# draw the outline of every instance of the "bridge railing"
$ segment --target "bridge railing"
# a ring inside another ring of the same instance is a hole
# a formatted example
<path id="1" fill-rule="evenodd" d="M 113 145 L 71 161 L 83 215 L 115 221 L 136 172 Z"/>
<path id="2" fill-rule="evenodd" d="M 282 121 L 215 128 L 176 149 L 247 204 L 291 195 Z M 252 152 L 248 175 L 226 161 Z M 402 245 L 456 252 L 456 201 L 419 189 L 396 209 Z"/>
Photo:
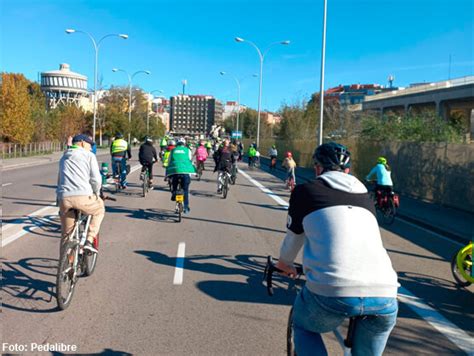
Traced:
<path id="1" fill-rule="evenodd" d="M 469 84 L 474 84 L 474 76 L 465 76 L 467 77 L 458 78 L 440 82 L 431 83 L 403 89 L 395 90 L 370 96 L 366 96 L 365 99 L 366 102 L 390 98 L 394 97 L 426 92 L 429 91 L 448 88 L 466 85 Z"/>

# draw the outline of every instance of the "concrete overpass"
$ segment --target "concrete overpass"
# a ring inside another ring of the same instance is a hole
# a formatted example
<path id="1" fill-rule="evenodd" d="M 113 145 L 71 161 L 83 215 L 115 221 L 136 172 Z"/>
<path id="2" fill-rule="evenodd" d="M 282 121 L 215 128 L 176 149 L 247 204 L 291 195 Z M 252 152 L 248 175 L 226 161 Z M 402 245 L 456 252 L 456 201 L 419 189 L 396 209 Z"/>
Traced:
<path id="1" fill-rule="evenodd" d="M 378 111 L 382 114 L 389 111 L 400 113 L 406 113 L 410 111 L 421 111 L 425 109 L 433 109 L 443 118 L 448 120 L 453 112 L 460 112 L 470 127 L 471 137 L 474 137 L 474 76 L 467 76 L 465 77 L 402 89 L 386 92 L 371 96 L 367 96 L 362 104 L 362 110 L 366 111 L 370 110 L 374 110 Z"/>

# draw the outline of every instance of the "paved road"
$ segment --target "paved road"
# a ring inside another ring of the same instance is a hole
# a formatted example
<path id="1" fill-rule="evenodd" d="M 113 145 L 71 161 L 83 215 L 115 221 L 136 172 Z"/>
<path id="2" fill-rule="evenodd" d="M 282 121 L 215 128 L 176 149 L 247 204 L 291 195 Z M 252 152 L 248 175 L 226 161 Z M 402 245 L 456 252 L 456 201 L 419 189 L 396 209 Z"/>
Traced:
<path id="1" fill-rule="evenodd" d="M 176 224 L 169 192 L 164 189 L 162 168 L 157 169 L 155 180 L 160 185 L 145 199 L 140 196 L 138 171 L 130 175 L 130 189 L 116 195 L 117 202 L 107 202 L 107 213 L 101 233 L 100 255 L 97 269 L 93 276 L 80 280 L 71 307 L 63 312 L 57 310 L 54 296 L 58 251 L 58 220 L 55 216 L 39 221 L 40 228 L 33 229 L 35 222 L 24 216 L 53 201 L 57 163 L 5 172 L 2 180 L 13 184 L 4 188 L 4 222 L 21 222 L 29 232 L 3 248 L 2 322 L 3 328 L 2 343 L 14 344 L 47 343 L 61 343 L 77 346 L 79 353 L 108 353 L 146 355 L 168 354 L 175 355 L 284 355 L 287 316 L 296 292 L 282 279 L 273 297 L 269 297 L 261 281 L 266 254 L 277 256 L 285 230 L 286 209 L 283 205 L 289 197 L 280 180 L 264 172 L 246 172 L 280 198 L 280 204 L 241 174 L 226 201 L 216 195 L 215 177 L 208 169 L 200 182 L 193 181 L 191 187 L 191 214 Z M 456 289 L 451 277 L 448 260 L 459 244 L 397 220 L 390 229 L 382 229 L 384 243 L 390 254 L 403 288 L 402 295 L 410 292 L 417 297 L 407 298 L 402 296 L 398 323 L 387 346 L 386 355 L 427 354 L 461 355 L 468 351 L 474 334 L 474 304 L 472 300 L 473 289 Z M 182 284 L 175 284 L 178 245 L 185 243 L 184 271 Z M 340 347 L 331 334 L 325 337 L 331 355 L 341 354 Z M 464 336 L 460 344 L 447 338 L 450 331 L 454 337 Z M 7 229 L 1 238 L 6 239 L 11 232 Z"/>

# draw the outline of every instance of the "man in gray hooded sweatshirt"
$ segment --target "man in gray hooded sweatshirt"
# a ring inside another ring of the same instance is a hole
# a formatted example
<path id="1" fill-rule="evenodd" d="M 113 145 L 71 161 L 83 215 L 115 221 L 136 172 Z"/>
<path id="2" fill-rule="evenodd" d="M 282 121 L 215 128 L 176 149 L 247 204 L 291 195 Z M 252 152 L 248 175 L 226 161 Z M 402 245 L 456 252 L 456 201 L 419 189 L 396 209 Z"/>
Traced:
<path id="1" fill-rule="evenodd" d="M 99 232 L 100 226 L 105 214 L 104 201 L 100 198 L 101 182 L 101 175 L 96 157 L 91 151 L 92 144 L 94 143 L 89 136 L 80 134 L 75 136 L 72 140 L 72 145 L 64 154 L 59 163 L 59 170 L 57 190 L 57 196 L 59 204 L 61 221 L 62 235 L 61 248 L 74 228 L 75 215 L 72 209 L 77 209 L 88 215 L 91 215 L 91 219 L 86 243 L 84 249 L 97 254 L 97 237 Z"/>
<path id="2" fill-rule="evenodd" d="M 382 354 L 391 331 L 395 325 L 398 308 L 396 297 L 398 287 L 397 276 L 392 267 L 390 259 L 383 246 L 373 204 L 364 185 L 356 178 L 349 173 L 351 155 L 345 146 L 332 142 L 318 146 L 313 157 L 317 178 L 314 182 L 296 186 L 290 198 L 288 214 L 287 233 L 280 250 L 280 257 L 277 267 L 289 274 L 296 275 L 293 263 L 299 251 L 304 245 L 303 264 L 306 280 L 305 286 L 296 298 L 293 311 L 295 350 L 299 356 L 312 355 L 328 355 L 320 334 L 332 331 L 348 317 L 364 316 L 356 319 L 352 355 L 369 356 Z"/>

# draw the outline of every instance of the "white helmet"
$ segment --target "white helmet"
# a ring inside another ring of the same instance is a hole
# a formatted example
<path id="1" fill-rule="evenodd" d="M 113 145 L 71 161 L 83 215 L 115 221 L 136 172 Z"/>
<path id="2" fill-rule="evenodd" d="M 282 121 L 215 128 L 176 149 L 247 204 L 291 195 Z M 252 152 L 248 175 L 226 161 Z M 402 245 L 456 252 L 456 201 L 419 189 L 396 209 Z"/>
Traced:
<path id="1" fill-rule="evenodd" d="M 186 143 L 186 139 L 184 137 L 180 137 L 179 139 L 178 137 L 177 144 L 180 145 L 185 145 Z"/>

